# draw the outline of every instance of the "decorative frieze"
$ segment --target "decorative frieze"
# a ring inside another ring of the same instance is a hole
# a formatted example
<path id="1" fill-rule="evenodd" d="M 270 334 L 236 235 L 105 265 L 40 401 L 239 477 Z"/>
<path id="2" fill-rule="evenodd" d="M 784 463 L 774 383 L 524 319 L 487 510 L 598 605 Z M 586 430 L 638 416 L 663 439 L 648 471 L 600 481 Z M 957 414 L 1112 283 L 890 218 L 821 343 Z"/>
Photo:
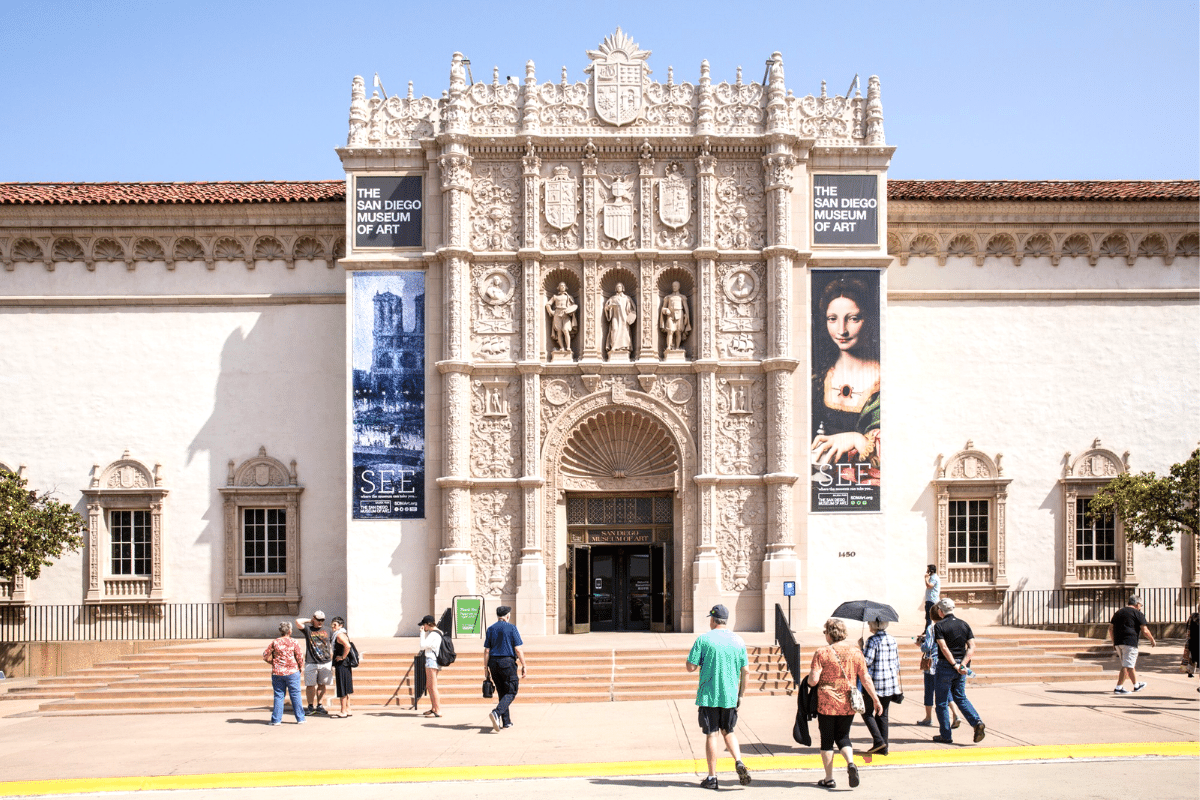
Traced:
<path id="1" fill-rule="evenodd" d="M 721 586 L 726 591 L 757 590 L 761 588 L 762 563 L 765 552 L 766 509 L 761 487 L 717 488 L 716 500 L 718 518 L 716 544 L 721 566 Z"/>
<path id="2" fill-rule="evenodd" d="M 473 508 L 471 542 L 476 572 L 476 585 L 480 593 L 494 597 L 513 594 L 515 590 L 515 567 L 522 545 L 520 534 L 521 508 L 520 492 L 501 490 L 475 492 L 471 498 Z"/>

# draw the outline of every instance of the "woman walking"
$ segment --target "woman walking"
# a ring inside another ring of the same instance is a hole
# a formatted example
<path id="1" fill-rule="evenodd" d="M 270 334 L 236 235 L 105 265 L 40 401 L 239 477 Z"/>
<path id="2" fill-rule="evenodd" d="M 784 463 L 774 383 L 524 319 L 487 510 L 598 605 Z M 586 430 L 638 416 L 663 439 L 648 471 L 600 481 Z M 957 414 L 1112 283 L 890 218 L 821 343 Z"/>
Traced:
<path id="1" fill-rule="evenodd" d="M 334 618 L 331 623 L 331 628 L 334 635 L 333 656 L 332 662 L 334 666 L 336 693 L 340 705 L 339 713 L 329 715 L 335 718 L 344 718 L 352 716 L 350 708 L 350 695 L 354 692 L 353 685 L 352 669 L 346 662 L 351 644 L 345 626 L 345 619 L 339 616 Z"/>
<path id="2" fill-rule="evenodd" d="M 305 714 L 301 698 L 301 677 L 304 667 L 304 650 L 297 641 L 291 637 L 292 624 L 285 621 L 278 624 L 279 637 L 273 640 L 263 652 L 263 660 L 272 665 L 273 706 L 270 726 L 281 725 L 285 692 L 288 694 L 297 725 L 305 722 Z"/>
<path id="3" fill-rule="evenodd" d="M 420 635 L 419 648 L 425 655 L 426 688 L 431 701 L 431 709 L 423 713 L 423 716 L 440 717 L 440 699 L 437 680 L 439 668 L 437 658 L 443 635 L 437 628 L 435 618 L 431 615 L 425 615 L 420 622 L 421 631 Z"/>
<path id="4" fill-rule="evenodd" d="M 834 748 L 840 750 L 846 762 L 850 788 L 857 787 L 860 782 L 858 769 L 854 762 L 853 749 L 849 734 L 855 711 L 850 697 L 856 681 L 860 681 L 874 704 L 875 714 L 882 713 L 882 707 L 861 652 L 856 648 L 844 643 L 847 634 L 845 624 L 841 620 L 828 619 L 823 628 L 827 646 L 819 648 L 814 654 L 807 683 L 817 689 L 818 726 L 820 733 L 820 750 L 825 776 L 817 785 L 829 789 L 836 788 L 833 772 Z"/>

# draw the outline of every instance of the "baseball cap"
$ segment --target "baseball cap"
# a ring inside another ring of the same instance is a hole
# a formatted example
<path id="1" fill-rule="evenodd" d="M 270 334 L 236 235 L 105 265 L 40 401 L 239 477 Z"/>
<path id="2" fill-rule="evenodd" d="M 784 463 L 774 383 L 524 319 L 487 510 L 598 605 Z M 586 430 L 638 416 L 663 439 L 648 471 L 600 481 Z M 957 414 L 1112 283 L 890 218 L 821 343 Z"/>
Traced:
<path id="1" fill-rule="evenodd" d="M 723 604 L 716 604 L 710 610 L 707 616 L 720 620 L 729 620 L 729 611 Z"/>
<path id="2" fill-rule="evenodd" d="M 318 610 L 313 613 L 312 618 L 319 620 L 325 620 L 325 614 L 322 610 Z"/>
<path id="3" fill-rule="evenodd" d="M 944 614 L 948 614 L 953 612 L 955 608 L 955 604 L 954 600 L 948 597 L 944 597 L 939 600 L 936 607 Z"/>

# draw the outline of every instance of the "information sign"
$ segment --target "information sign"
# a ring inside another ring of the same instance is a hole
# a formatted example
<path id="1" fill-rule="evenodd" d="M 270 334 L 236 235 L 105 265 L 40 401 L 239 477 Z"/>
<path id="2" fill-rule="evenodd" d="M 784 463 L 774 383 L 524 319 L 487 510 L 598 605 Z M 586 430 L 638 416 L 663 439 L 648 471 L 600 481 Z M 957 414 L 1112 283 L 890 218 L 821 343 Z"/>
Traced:
<path id="1" fill-rule="evenodd" d="M 813 175 L 813 244 L 818 245 L 851 245 L 878 244 L 878 180 L 876 175 Z"/>
<path id="2" fill-rule="evenodd" d="M 457 596 L 453 599 L 454 611 L 454 630 L 455 636 L 470 636 L 481 635 L 483 630 L 483 598 L 478 596 Z"/>
<path id="3" fill-rule="evenodd" d="M 795 581 L 785 581 L 783 585 L 783 590 L 784 596 L 791 597 L 796 595 L 796 586 Z"/>
<path id="4" fill-rule="evenodd" d="M 355 180 L 354 213 L 354 247 L 418 248 L 423 246 L 422 227 L 422 176 L 361 176 Z"/>

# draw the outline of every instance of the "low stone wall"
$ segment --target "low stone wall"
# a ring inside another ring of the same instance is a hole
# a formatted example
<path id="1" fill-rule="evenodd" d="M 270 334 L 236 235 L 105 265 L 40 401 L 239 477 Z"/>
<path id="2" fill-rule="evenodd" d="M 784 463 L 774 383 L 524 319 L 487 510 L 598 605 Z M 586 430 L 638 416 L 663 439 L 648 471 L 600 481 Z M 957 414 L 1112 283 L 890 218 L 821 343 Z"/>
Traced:
<path id="1" fill-rule="evenodd" d="M 0 643 L 0 669 L 8 678 L 39 677 L 56 676 L 83 669 L 127 655 L 142 652 L 161 644 L 153 641 L 85 641 L 63 642 Z"/>

